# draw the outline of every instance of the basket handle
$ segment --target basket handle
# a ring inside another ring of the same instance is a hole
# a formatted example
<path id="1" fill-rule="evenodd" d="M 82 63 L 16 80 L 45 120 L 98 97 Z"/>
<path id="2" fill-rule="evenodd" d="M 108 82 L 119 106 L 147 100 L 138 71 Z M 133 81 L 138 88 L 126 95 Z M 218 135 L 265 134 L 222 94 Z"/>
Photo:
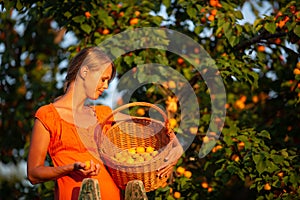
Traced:
<path id="1" fill-rule="evenodd" d="M 112 111 L 112 113 L 103 120 L 103 124 L 106 124 L 107 120 L 109 120 L 112 116 L 118 112 L 120 112 L 120 111 L 130 107 L 137 106 L 146 106 L 152 108 L 153 108 L 159 112 L 162 116 L 166 124 L 167 124 L 168 119 L 167 116 L 163 110 L 157 106 L 151 103 L 145 102 L 131 102 L 133 103 L 129 103 L 121 106 Z"/>

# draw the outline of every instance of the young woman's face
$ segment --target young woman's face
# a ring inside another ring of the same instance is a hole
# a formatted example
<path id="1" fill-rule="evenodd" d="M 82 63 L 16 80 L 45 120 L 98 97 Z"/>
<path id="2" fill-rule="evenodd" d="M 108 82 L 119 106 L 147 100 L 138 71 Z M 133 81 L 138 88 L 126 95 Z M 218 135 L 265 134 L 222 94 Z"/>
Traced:
<path id="1" fill-rule="evenodd" d="M 87 74 L 85 78 L 85 88 L 87 97 L 93 100 L 95 100 L 99 98 L 102 94 L 108 87 L 108 85 L 112 75 L 112 66 L 113 65 L 109 64 L 104 67 L 104 70 L 97 70 L 99 71 L 92 70 L 88 70 Z"/>

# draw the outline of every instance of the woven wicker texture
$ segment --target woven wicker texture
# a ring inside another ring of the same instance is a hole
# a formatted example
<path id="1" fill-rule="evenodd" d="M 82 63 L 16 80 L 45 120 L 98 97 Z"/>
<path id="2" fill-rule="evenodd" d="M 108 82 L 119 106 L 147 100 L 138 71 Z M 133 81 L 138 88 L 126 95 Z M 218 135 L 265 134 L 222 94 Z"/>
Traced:
<path id="1" fill-rule="evenodd" d="M 104 132 L 100 133 L 98 145 L 99 154 L 107 167 L 111 175 L 116 183 L 120 188 L 125 189 L 127 183 L 132 180 L 141 180 L 143 183 L 147 192 L 156 189 L 164 184 L 168 179 L 173 169 L 172 167 L 168 168 L 168 169 L 164 176 L 160 177 L 158 175 L 158 169 L 171 164 L 170 160 L 166 160 L 165 158 L 169 157 L 171 149 L 179 145 L 176 137 L 173 131 L 168 128 L 168 122 L 165 113 L 158 107 L 152 104 L 144 102 L 136 102 L 128 104 L 122 106 L 112 112 L 112 115 L 126 108 L 134 106 L 147 106 L 155 109 L 160 113 L 161 113 L 165 121 L 163 122 L 149 118 L 143 117 L 131 117 L 117 122 L 107 130 Z M 133 163 L 131 164 L 119 162 L 113 157 L 118 153 L 131 148 L 142 147 L 149 147 L 149 145 L 160 152 L 150 160 L 139 163 Z"/>

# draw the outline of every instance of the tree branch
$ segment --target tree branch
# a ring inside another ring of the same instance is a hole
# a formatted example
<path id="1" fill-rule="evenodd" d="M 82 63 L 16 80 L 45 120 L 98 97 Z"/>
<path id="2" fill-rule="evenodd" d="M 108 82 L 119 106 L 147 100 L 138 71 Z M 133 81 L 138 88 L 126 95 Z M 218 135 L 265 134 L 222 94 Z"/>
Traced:
<path id="1" fill-rule="evenodd" d="M 287 33 L 285 32 L 278 32 L 280 33 L 271 34 L 263 33 L 252 38 L 250 40 L 244 41 L 237 45 L 235 47 L 236 50 L 241 50 L 246 48 L 247 47 L 260 41 L 266 39 L 276 38 L 281 37 L 287 35 Z"/>

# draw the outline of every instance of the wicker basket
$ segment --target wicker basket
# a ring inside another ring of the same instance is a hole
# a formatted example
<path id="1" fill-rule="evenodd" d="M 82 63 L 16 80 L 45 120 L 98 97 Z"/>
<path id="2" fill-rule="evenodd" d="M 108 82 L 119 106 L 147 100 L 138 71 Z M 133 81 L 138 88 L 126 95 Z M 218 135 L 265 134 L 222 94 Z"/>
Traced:
<path id="1" fill-rule="evenodd" d="M 115 182 L 121 189 L 125 189 L 127 183 L 132 180 L 141 180 L 145 187 L 146 192 L 154 190 L 166 183 L 173 169 L 173 165 L 179 160 L 178 147 L 181 151 L 182 149 L 173 131 L 169 128 L 166 114 L 158 107 L 152 104 L 144 102 L 136 102 L 124 105 L 115 110 L 105 119 L 103 124 L 115 114 L 120 111 L 133 106 L 145 106 L 153 108 L 159 112 L 163 116 L 164 122 L 144 117 L 136 117 L 132 116 L 127 119 L 124 119 L 115 123 L 107 130 L 103 129 L 104 131 L 99 134 L 98 147 L 99 153 L 103 161 Z M 150 160 L 139 163 L 135 163 L 131 164 L 118 162 L 114 157 L 119 152 L 133 148 L 140 147 L 138 146 L 147 147 L 151 146 L 160 152 Z M 174 149 L 177 148 L 177 155 L 170 154 L 171 149 Z M 158 176 L 161 172 L 160 168 L 165 168 L 164 176 Z M 173 159 L 165 159 L 170 157 Z"/>

